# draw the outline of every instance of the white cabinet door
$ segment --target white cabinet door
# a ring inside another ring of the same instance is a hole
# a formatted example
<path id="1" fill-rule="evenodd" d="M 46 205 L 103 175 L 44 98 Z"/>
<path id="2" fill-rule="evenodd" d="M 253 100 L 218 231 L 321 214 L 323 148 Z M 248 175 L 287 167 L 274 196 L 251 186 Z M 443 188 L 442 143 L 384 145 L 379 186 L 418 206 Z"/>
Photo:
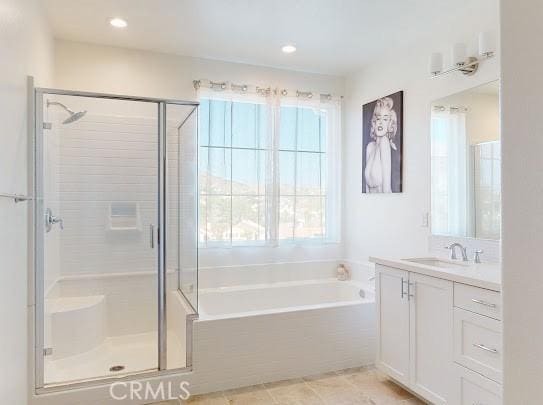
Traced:
<path id="1" fill-rule="evenodd" d="M 409 273 L 410 327 L 410 378 L 409 387 L 422 396 L 435 404 L 451 404 L 451 394 L 453 390 L 453 349 L 453 282 L 413 273 Z"/>
<path id="2" fill-rule="evenodd" d="M 500 384 L 486 378 L 478 373 L 459 365 L 454 365 L 455 375 L 455 399 L 454 404 L 463 405 L 502 405 L 502 388 Z"/>
<path id="3" fill-rule="evenodd" d="M 384 372 L 399 382 L 407 385 L 409 381 L 409 303 L 407 294 L 408 272 L 383 266 L 376 265 L 376 290 L 377 322 L 378 332 L 376 365 Z"/>
<path id="4" fill-rule="evenodd" d="M 501 321 L 458 308 L 454 308 L 454 333 L 455 337 L 454 348 L 454 361 L 495 381 L 501 383 L 502 379 L 502 331 Z"/>

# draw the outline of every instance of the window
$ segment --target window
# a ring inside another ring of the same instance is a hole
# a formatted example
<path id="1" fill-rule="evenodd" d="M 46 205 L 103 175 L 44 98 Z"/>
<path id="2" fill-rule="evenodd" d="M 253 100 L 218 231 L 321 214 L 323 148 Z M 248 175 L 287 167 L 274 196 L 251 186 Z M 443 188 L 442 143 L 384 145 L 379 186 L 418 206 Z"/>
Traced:
<path id="1" fill-rule="evenodd" d="M 280 118 L 279 165 L 279 229 L 278 234 L 280 240 L 312 238 L 325 238 L 325 215 L 326 193 L 325 189 L 326 173 L 326 112 L 308 108 L 293 106 L 282 106 Z"/>
<path id="2" fill-rule="evenodd" d="M 202 246 L 255 245 L 269 245 L 289 241 L 315 240 L 320 241 L 336 239 L 339 220 L 337 213 L 338 202 L 330 203 L 332 199 L 326 188 L 328 180 L 339 174 L 337 170 L 332 171 L 329 162 L 330 158 L 327 148 L 330 137 L 330 108 L 283 102 L 275 108 L 267 101 L 209 98 L 202 98 L 200 108 L 199 176 L 199 239 Z M 339 133 L 334 133 L 338 144 L 334 151 L 340 151 Z"/>
<path id="3" fill-rule="evenodd" d="M 266 106 L 262 104 L 218 100 L 202 99 L 200 107 L 200 132 L 199 179 L 200 201 L 199 206 L 200 218 L 200 242 L 226 242 L 230 243 L 266 240 L 266 210 L 265 169 L 267 156 L 270 152 L 267 139 L 268 114 Z"/>

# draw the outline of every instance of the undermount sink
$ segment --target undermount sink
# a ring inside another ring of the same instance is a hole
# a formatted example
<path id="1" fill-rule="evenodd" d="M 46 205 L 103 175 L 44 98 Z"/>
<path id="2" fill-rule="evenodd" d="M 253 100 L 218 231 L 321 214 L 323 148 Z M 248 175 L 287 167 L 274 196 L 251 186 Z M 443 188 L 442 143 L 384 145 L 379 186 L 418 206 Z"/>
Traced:
<path id="1" fill-rule="evenodd" d="M 464 267 L 467 265 L 463 263 L 457 263 L 437 258 L 409 258 L 402 260 L 427 266 L 452 269 L 450 268 Z"/>

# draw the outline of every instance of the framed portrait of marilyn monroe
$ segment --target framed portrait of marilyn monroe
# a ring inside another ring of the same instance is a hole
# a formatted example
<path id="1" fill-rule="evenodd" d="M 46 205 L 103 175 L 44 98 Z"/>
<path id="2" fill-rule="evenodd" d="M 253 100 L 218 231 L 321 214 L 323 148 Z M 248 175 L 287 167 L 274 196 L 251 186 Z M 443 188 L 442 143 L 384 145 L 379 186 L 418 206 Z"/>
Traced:
<path id="1" fill-rule="evenodd" d="M 402 167 L 403 115 L 403 90 L 363 105 L 362 163 L 362 193 L 402 193 Z"/>

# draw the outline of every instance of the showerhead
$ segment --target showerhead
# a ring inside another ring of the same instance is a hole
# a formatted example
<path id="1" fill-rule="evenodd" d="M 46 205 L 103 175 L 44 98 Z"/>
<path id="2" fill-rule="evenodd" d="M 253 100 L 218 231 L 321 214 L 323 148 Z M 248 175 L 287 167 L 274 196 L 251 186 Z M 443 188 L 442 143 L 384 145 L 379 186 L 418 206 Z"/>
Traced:
<path id="1" fill-rule="evenodd" d="M 62 123 L 65 124 L 69 124 L 74 122 L 82 118 L 87 112 L 86 110 L 82 111 L 76 112 L 73 111 L 63 104 L 59 102 L 56 102 L 47 100 L 47 108 L 51 105 L 55 105 L 59 106 L 69 113 L 69 117 L 65 119 Z"/>
<path id="2" fill-rule="evenodd" d="M 87 112 L 86 109 L 85 111 L 75 112 L 70 112 L 70 116 L 63 121 L 63 124 L 67 124 L 72 123 L 78 120 L 84 116 Z"/>

